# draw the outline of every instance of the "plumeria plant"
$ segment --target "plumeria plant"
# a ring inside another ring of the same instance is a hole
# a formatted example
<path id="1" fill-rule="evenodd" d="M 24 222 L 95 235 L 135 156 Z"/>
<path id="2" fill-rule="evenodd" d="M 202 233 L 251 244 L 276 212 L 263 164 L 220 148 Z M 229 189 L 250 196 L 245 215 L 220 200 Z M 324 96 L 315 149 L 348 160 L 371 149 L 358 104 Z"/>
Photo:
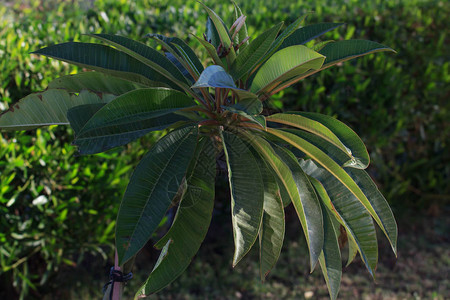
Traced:
<path id="1" fill-rule="evenodd" d="M 208 230 L 212 218 L 217 160 L 225 156 L 231 199 L 232 224 L 235 247 L 233 267 L 254 247 L 259 247 L 261 276 L 262 281 L 275 265 L 280 254 L 285 233 L 284 208 L 290 204 L 295 208 L 304 233 L 309 251 L 311 272 L 319 264 L 327 284 L 331 298 L 336 299 L 341 281 L 342 265 L 338 240 L 341 235 L 348 237 L 349 264 L 358 253 L 372 276 L 377 266 L 378 246 L 374 221 L 385 235 L 396 253 L 397 226 L 389 205 L 365 170 L 369 164 L 369 156 L 364 144 L 354 131 L 343 123 L 327 115 L 302 111 L 268 114 L 264 107 L 271 96 L 307 77 L 344 61 L 372 53 L 393 50 L 375 42 L 363 40 L 321 41 L 307 48 L 306 43 L 343 24 L 339 23 L 322 23 L 302 26 L 303 17 L 286 27 L 281 22 L 254 38 L 249 38 L 246 27 L 246 17 L 235 4 L 236 19 L 229 28 L 214 11 L 202 4 L 208 16 L 204 37 L 193 36 L 205 49 L 209 57 L 209 65 L 205 68 L 192 49 L 179 38 L 153 34 L 146 35 L 161 45 L 162 53 L 141 42 L 111 34 L 89 34 L 102 43 L 69 42 L 46 47 L 33 53 L 74 64 L 91 71 L 61 77 L 51 82 L 45 91 L 29 95 L 12 106 L 0 116 L 0 128 L 4 130 L 26 130 L 49 125 L 70 125 L 75 133 L 74 143 L 82 154 L 94 154 L 129 143 L 150 132 L 163 130 L 165 134 L 159 139 L 142 159 L 132 175 L 118 212 L 116 228 L 116 249 L 119 266 L 131 260 L 150 239 L 170 207 L 176 207 L 176 214 L 169 230 L 154 246 L 162 252 L 147 280 L 136 294 L 138 298 L 160 291 L 185 270 L 198 250 Z"/>

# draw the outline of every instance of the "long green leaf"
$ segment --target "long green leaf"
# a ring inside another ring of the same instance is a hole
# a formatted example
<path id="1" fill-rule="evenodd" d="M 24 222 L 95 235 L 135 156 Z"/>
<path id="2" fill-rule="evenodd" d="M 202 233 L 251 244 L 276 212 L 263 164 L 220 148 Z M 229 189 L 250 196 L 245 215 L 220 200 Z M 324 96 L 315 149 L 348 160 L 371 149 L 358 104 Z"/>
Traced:
<path id="1" fill-rule="evenodd" d="M 350 152 L 351 156 L 351 160 L 344 163 L 343 166 L 348 166 L 348 167 L 364 169 L 368 166 L 370 162 L 370 158 L 367 149 L 362 141 L 359 137 L 352 129 L 342 122 L 330 116 L 325 115 L 317 113 L 309 112 L 288 112 L 290 113 L 300 115 L 319 122 L 325 126 L 334 133 Z M 333 143 L 336 147 L 338 145 Z"/>
<path id="2" fill-rule="evenodd" d="M 357 185 L 366 197 L 370 205 L 373 209 L 373 213 L 369 210 L 373 216 L 374 211 L 377 217 L 378 218 L 374 218 L 388 239 L 395 254 L 397 249 L 396 245 L 398 235 L 396 222 L 391 210 L 386 200 L 373 182 L 368 174 L 364 170 L 348 167 L 343 169 L 348 175 Z M 287 130 L 292 133 L 312 144 L 338 164 L 341 165 L 348 159 L 345 155 L 333 145 L 307 132 L 303 132 L 296 130 Z M 358 197 L 362 203 L 363 202 L 360 197 Z M 365 205 L 367 209 L 367 203 Z"/>
<path id="3" fill-rule="evenodd" d="M 237 81 L 243 77 L 251 71 L 255 67 L 259 60 L 263 58 L 266 53 L 275 39 L 283 23 L 279 23 L 263 33 L 256 38 L 239 54 L 231 67 L 231 74 Z"/>
<path id="4" fill-rule="evenodd" d="M 281 50 L 290 46 L 297 45 L 302 45 L 330 31 L 344 24 L 345 23 L 316 23 L 318 24 L 313 24 L 305 26 L 294 31 L 290 36 L 285 39 L 282 44 L 277 50 Z"/>
<path id="5" fill-rule="evenodd" d="M 339 292 L 341 280 L 342 272 L 342 268 L 341 255 L 338 241 L 336 235 L 336 227 L 335 229 L 328 211 L 324 206 L 322 210 L 323 215 L 324 225 L 324 241 L 323 250 L 319 258 L 319 263 L 327 285 L 331 299 L 334 300 L 336 299 Z"/>
<path id="6" fill-rule="evenodd" d="M 379 198 L 378 190 L 370 189 L 370 191 L 373 195 L 367 195 L 362 191 L 360 186 L 354 180 L 363 180 L 365 183 L 367 178 L 352 178 L 347 172 L 365 171 L 355 169 L 345 170 L 324 152 L 314 145 L 299 136 L 302 132 L 299 135 L 291 133 L 297 130 L 282 131 L 268 128 L 267 131 L 277 137 L 297 148 L 309 156 L 329 172 L 343 184 L 364 206 L 377 223 L 388 238 L 395 253 L 396 251 L 397 227 L 391 211 L 384 199 Z M 370 196 L 371 200 L 368 199 Z"/>
<path id="7" fill-rule="evenodd" d="M 335 134 L 327 127 L 318 121 L 312 120 L 299 114 L 289 113 L 278 113 L 267 117 L 268 121 L 291 126 L 310 132 L 326 140 L 334 145 L 351 157 L 351 154 L 347 148 Z"/>
<path id="8" fill-rule="evenodd" d="M 280 147 L 274 148 L 276 153 L 289 168 L 296 185 L 300 199 L 301 207 L 297 208 L 302 225 L 306 227 L 304 230 L 306 238 L 308 242 L 311 262 L 311 272 L 313 271 L 318 260 L 323 247 L 324 239 L 324 228 L 320 203 L 313 187 L 304 171 L 302 169 L 294 156 L 286 150 Z M 295 205 L 298 205 L 294 202 Z"/>
<path id="9" fill-rule="evenodd" d="M 260 270 L 261 280 L 264 281 L 266 277 L 275 265 L 280 255 L 283 243 L 285 231 L 285 226 L 284 207 L 281 200 L 279 188 L 274 176 L 263 161 L 260 161 L 260 169 L 262 173 L 264 188 L 264 199 L 263 210 L 264 210 L 262 222 L 259 234 L 260 248 Z"/>
<path id="10" fill-rule="evenodd" d="M 97 111 L 80 129 L 76 134 L 74 144 L 78 146 L 81 154 L 91 154 L 105 151 L 118 146 L 126 144 L 138 138 L 151 131 L 161 130 L 177 122 L 185 119 L 184 117 L 173 113 L 183 108 L 195 106 L 195 102 L 184 94 L 174 90 L 162 88 L 150 88 L 148 89 L 141 89 L 129 92 L 118 97 Z M 77 110 L 69 110 L 69 117 L 74 119 L 79 120 L 78 114 L 85 113 L 77 109 Z"/>
<path id="11" fill-rule="evenodd" d="M 132 257 L 144 246 L 160 223 L 178 190 L 181 183 L 186 174 L 187 169 L 197 143 L 197 127 L 188 127 L 171 132 L 156 143 L 140 162 L 133 173 L 125 193 L 118 213 L 116 229 L 116 247 L 120 266 Z"/>
<path id="12" fill-rule="evenodd" d="M 189 172 L 186 177 L 187 188 L 179 205 L 173 224 L 168 232 L 156 245 L 157 249 L 169 243 L 167 251 L 160 254 L 161 259 L 155 267 L 144 284 L 137 293 L 136 297 L 143 295 L 148 295 L 156 292 L 163 288 L 178 277 L 186 269 L 197 252 L 208 230 L 211 219 L 214 204 L 215 162 L 215 149 L 210 139 L 205 138 L 197 147 L 195 156 Z"/>
<path id="13" fill-rule="evenodd" d="M 280 47 L 286 38 L 287 38 L 294 32 L 298 29 L 300 25 L 306 17 L 307 15 L 305 14 L 292 23 L 284 30 L 283 30 L 281 34 L 277 36 L 276 40 L 273 42 L 263 60 L 258 63 L 258 64 L 263 62 L 266 58 L 268 58 L 274 54 Z"/>
<path id="14" fill-rule="evenodd" d="M 326 57 L 322 67 L 316 70 L 311 70 L 303 74 L 301 74 L 286 81 L 279 87 L 270 93 L 270 96 L 281 90 L 311 75 L 321 71 L 339 63 L 355 58 L 373 53 L 386 51 L 396 53 L 393 49 L 375 42 L 366 40 L 344 40 L 326 44 L 326 45 L 318 52 Z"/>
<path id="15" fill-rule="evenodd" d="M 302 45 L 296 45 L 278 51 L 263 64 L 256 74 L 250 87 L 250 91 L 256 93 L 261 93 L 265 91 L 270 90 L 282 82 L 305 72 L 311 69 L 317 70 L 321 67 L 325 58 L 324 56 Z"/>
<path id="16" fill-rule="evenodd" d="M 165 86 L 180 89 L 177 85 L 138 60 L 122 52 L 105 45 L 89 43 L 68 42 L 47 47 L 33 52 L 33 54 L 43 55 L 49 57 L 77 65 L 89 69 L 105 73 L 127 80 L 150 86 Z"/>
<path id="17" fill-rule="evenodd" d="M 236 135 L 232 133 L 224 131 L 222 137 L 224 151 L 227 162 L 229 183 L 230 187 L 233 231 L 235 246 L 235 252 L 233 258 L 233 266 L 236 266 L 239 261 L 246 255 L 256 241 L 260 228 L 263 213 L 264 191 L 263 180 L 257 159 L 252 152 L 248 145 Z"/>
<path id="18" fill-rule="evenodd" d="M 283 186 L 293 204 L 302 226 L 310 252 L 311 271 L 313 270 L 323 245 L 323 233 L 320 238 L 315 232 L 310 232 L 316 236 L 315 240 L 310 242 L 310 235 L 309 230 L 322 229 L 308 227 L 308 225 L 303 208 L 302 200 L 291 170 L 286 164 L 275 152 L 271 145 L 264 139 L 256 135 L 254 135 L 244 132 L 241 133 L 257 152 L 264 158 L 266 162 L 272 169 L 280 183 L 280 190 Z M 321 247 L 317 247 L 318 244 Z"/>
<path id="19" fill-rule="evenodd" d="M 349 238 L 354 240 L 357 246 L 362 259 L 371 275 L 374 276 L 374 272 L 376 268 L 378 259 L 378 249 L 376 233 L 372 218 L 365 208 L 355 196 L 341 183 L 332 175 L 323 169 L 317 167 L 311 160 L 305 161 L 301 160 L 300 164 L 306 173 L 313 178 L 310 179 L 319 196 L 323 202 L 345 228 L 349 234 Z"/>
<path id="20" fill-rule="evenodd" d="M 69 92 L 78 93 L 83 90 L 86 90 L 97 93 L 105 93 L 115 95 L 120 95 L 133 90 L 147 87 L 147 86 L 112 76 L 99 72 L 84 72 L 76 74 L 63 76 L 56 79 L 49 83 L 48 89 L 64 89 Z"/>
<path id="21" fill-rule="evenodd" d="M 275 114 L 267 118 L 271 121 L 291 126 L 310 132 L 331 143 L 347 155 L 348 160 L 342 165 L 360 168 L 365 168 L 368 166 L 370 159 L 366 147 L 356 133 L 343 123 L 331 117 L 317 113 L 299 112 L 290 112 L 286 113 Z"/>
<path id="22" fill-rule="evenodd" d="M 32 94 L 22 99 L 0 115 L 0 129 L 11 130 L 26 130 L 33 129 L 44 126 L 55 125 L 68 125 L 69 122 L 66 116 L 68 110 L 73 107 L 86 104 L 105 103 L 113 98 L 109 96 L 105 95 L 101 99 L 97 94 L 86 91 L 82 91 L 79 95 L 72 95 L 65 90 L 55 89 L 51 89 L 44 92 Z"/>
<path id="23" fill-rule="evenodd" d="M 90 36 L 100 40 L 122 51 L 146 65 L 171 82 L 171 87 L 175 84 L 187 92 L 189 91 L 187 84 L 188 83 L 186 79 L 178 68 L 163 55 L 154 49 L 142 43 L 122 36 L 105 34 L 90 34 Z"/>
<path id="24" fill-rule="evenodd" d="M 318 52 L 326 57 L 323 67 L 324 68 L 334 65 L 340 62 L 352 59 L 358 57 L 377 52 L 381 52 L 386 51 L 395 53 L 396 52 L 392 49 L 379 43 L 367 40 L 344 40 L 328 44 Z"/>
<path id="25" fill-rule="evenodd" d="M 234 61 L 236 57 L 236 54 L 230 37 L 227 29 L 220 17 L 212 10 L 203 3 L 201 1 L 200 3 L 204 8 L 208 14 L 219 36 L 221 42 L 226 51 L 230 51 L 229 52 L 227 56 L 227 61 L 230 66 Z"/>
<path id="26" fill-rule="evenodd" d="M 167 37 L 163 35 L 157 34 L 147 34 L 146 36 L 159 40 L 163 41 L 168 45 L 182 57 L 183 57 L 188 64 L 199 74 L 204 70 L 204 68 L 201 62 L 195 53 L 184 41 L 179 38 L 175 37 Z"/>

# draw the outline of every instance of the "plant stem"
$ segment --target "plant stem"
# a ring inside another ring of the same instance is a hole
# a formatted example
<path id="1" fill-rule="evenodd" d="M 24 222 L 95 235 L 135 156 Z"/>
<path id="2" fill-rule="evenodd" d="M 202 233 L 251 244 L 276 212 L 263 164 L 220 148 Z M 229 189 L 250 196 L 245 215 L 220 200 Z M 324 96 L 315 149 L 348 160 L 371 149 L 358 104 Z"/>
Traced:
<path id="1" fill-rule="evenodd" d="M 114 282 L 113 291 L 113 295 L 112 299 L 115 300 L 120 300 L 122 295 L 123 288 L 122 287 L 122 283 L 120 282 Z M 115 260 L 114 269 L 120 271 L 120 267 L 118 263 L 118 254 L 116 249 L 115 254 Z"/>

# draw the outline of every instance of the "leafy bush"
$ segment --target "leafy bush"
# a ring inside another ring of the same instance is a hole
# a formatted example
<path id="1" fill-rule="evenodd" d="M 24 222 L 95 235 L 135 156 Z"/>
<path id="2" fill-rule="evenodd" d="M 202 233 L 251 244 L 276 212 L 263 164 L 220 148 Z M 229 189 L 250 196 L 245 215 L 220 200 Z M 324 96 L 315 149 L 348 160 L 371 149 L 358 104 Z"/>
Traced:
<path id="1" fill-rule="evenodd" d="M 205 68 L 191 48 L 180 39 L 156 34 L 146 35 L 161 44 L 164 55 L 144 44 L 119 35 L 93 34 L 88 35 L 107 44 L 70 42 L 50 46 L 33 52 L 96 71 L 61 77 L 51 82 L 45 91 L 25 97 L 0 116 L 0 128 L 11 130 L 25 130 L 43 126 L 69 124 L 75 132 L 74 143 L 82 154 L 96 154 L 127 144 L 153 131 L 171 130 L 154 144 L 134 170 L 119 209 L 116 226 L 116 268 L 132 260 L 152 236 L 171 206 L 177 206 L 176 216 L 169 230 L 154 246 L 162 251 L 148 279 L 138 292 L 136 298 L 157 292 L 169 284 L 185 270 L 198 250 L 208 230 L 213 211 L 217 156 L 224 155 L 231 197 L 232 224 L 235 248 L 233 266 L 237 265 L 259 239 L 261 279 L 265 278 L 277 262 L 283 244 L 285 228 L 284 207 L 292 204 L 297 212 L 309 249 L 311 270 L 320 265 L 332 299 L 336 299 L 341 281 L 342 265 L 338 240 L 344 236 L 349 240 L 349 264 L 358 252 L 372 276 L 378 264 L 378 246 L 373 219 L 378 224 L 396 253 L 397 241 L 397 225 L 387 202 L 364 170 L 369 164 L 370 159 L 364 144 L 350 128 L 333 118 L 322 114 L 301 112 L 262 114 L 264 101 L 304 78 L 348 60 L 373 53 L 393 50 L 378 43 L 366 40 L 325 41 L 306 47 L 306 43 L 342 25 L 338 23 L 321 23 L 300 27 L 305 17 L 299 18 L 281 31 L 283 23 L 279 23 L 249 41 L 245 16 L 235 4 L 235 21 L 230 28 L 207 5 L 201 4 L 209 16 L 203 38 L 196 37 L 204 47 L 213 64 Z M 32 201 L 36 205 L 46 204 L 47 198 L 42 195 Z M 68 211 L 58 212 L 63 222 Z"/>
<path id="2" fill-rule="evenodd" d="M 369 147 L 372 163 L 369 171 L 394 207 L 423 211 L 431 204 L 441 205 L 450 193 L 447 182 L 450 175 L 448 145 L 449 127 L 444 125 L 449 115 L 446 103 L 449 78 L 445 46 L 448 42 L 446 18 L 450 10 L 450 5 L 445 1 L 372 1 L 361 6 L 355 1 L 265 1 L 263 6 L 258 0 L 243 2 L 242 9 L 251 15 L 248 25 L 250 35 L 282 20 L 292 22 L 300 15 L 310 11 L 315 11 L 308 18 L 308 23 L 340 21 L 347 23 L 345 30 L 336 30 L 326 36 L 331 39 L 350 38 L 354 36 L 378 41 L 391 46 L 399 52 L 393 60 L 380 55 L 360 59 L 315 75 L 314 79 L 285 91 L 282 95 L 285 107 L 289 109 L 315 111 L 337 116 L 356 128 Z M 200 4 L 178 0 L 171 1 L 141 1 L 131 4 L 126 1 L 83 1 L 68 4 L 64 1 L 22 1 L 21 5 L 10 1 L 0 8 L 0 41 L 1 65 L 0 108 L 7 108 L 8 104 L 33 91 L 43 89 L 57 74 L 75 72 L 78 68 L 30 56 L 29 52 L 44 46 L 72 38 L 78 39 L 81 33 L 103 31 L 120 34 L 136 39 L 149 32 L 167 33 L 188 38 L 186 32 L 204 32 L 204 22 L 199 16 Z M 24 133 L 0 133 L 1 145 L 0 183 L 2 187 L 2 203 L 7 203 L 15 197 L 14 205 L 2 207 L 2 219 L 9 219 L 8 224 L 2 223 L 2 232 L 13 232 L 9 228 L 23 228 L 26 219 L 16 217 L 16 212 L 28 210 L 42 223 L 54 223 L 50 218 L 42 218 L 40 211 L 30 203 L 38 194 L 28 187 L 39 187 L 49 174 L 34 171 L 43 169 L 40 159 L 48 166 L 60 161 L 69 162 L 52 178 L 62 186 L 71 186 L 78 190 L 84 190 L 83 180 L 78 182 L 70 167 L 74 165 L 89 166 L 93 174 L 102 174 L 92 162 L 100 159 L 87 157 L 73 158 L 74 148 L 69 145 L 72 132 L 59 129 L 42 129 L 40 133 L 51 155 L 37 157 L 24 149 L 30 149 L 32 137 Z M 33 263 L 28 266 L 29 282 L 38 287 L 43 270 L 41 259 L 77 261 L 77 257 L 67 253 L 81 253 L 79 245 L 73 244 L 73 250 L 66 243 L 64 252 L 58 251 L 43 255 L 36 254 L 28 259 Z M 2 239 L 2 247 L 14 254 L 2 259 L 2 270 L 30 254 L 34 248 L 21 243 L 8 233 Z M 109 204 L 101 208 L 106 223 L 114 220 L 114 205 L 124 189 L 124 180 L 114 187 L 115 199 L 108 197 Z M 136 162 L 133 152 L 110 153 L 101 164 L 107 163 L 113 173 L 117 161 Z M 214 9 L 219 8 L 224 20 L 231 20 L 234 13 L 231 4 L 211 3 Z M 50 235 L 40 233 L 39 238 L 63 241 L 68 231 L 59 230 Z M 85 210 L 80 210 L 76 217 L 93 224 L 97 216 L 84 213 L 92 207 L 87 206 Z M 100 229 L 93 235 L 90 227 L 79 237 L 92 237 L 93 243 L 102 239 L 103 233 Z M 22 171 L 12 167 L 16 161 L 13 154 L 7 150 L 11 141 L 18 141 L 14 145 Z M 90 184 L 103 188 L 109 184 L 106 174 Z M 24 291 L 28 281 L 15 276 L 16 289 Z M 72 230 L 81 223 L 72 220 L 72 215 L 68 213 L 66 223 L 73 225 Z M 18 193 L 28 180 L 21 174 L 34 174 L 27 187 Z M 2 277 L 2 283 L 8 286 L 10 271 Z M 65 196 L 58 196 L 58 204 L 64 205 Z M 190 46 L 199 50 L 199 44 L 191 40 Z M 272 104 L 278 109 L 281 103 L 275 100 Z M 109 234 L 108 243 L 112 244 L 112 234 Z"/>

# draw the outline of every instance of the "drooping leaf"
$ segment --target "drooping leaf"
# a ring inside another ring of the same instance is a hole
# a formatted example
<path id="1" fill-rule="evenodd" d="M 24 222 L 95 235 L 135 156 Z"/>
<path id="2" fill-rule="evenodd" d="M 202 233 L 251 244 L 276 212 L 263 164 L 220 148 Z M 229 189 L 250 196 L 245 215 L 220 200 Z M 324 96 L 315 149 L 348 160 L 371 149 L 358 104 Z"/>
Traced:
<path id="1" fill-rule="evenodd" d="M 102 99 L 97 94 L 86 91 L 82 91 L 79 95 L 71 95 L 66 90 L 58 89 L 50 89 L 40 93 L 31 94 L 22 99 L 17 103 L 12 105 L 9 109 L 0 115 L 0 129 L 9 130 L 26 130 L 33 129 L 44 126 L 55 125 L 68 125 L 69 122 L 66 116 L 68 110 L 73 107 L 86 104 L 105 103 L 113 98 L 106 95 Z"/>
<path id="2" fill-rule="evenodd" d="M 278 260 L 282 247 L 284 238 L 285 230 L 284 207 L 280 195 L 278 184 L 268 168 L 263 161 L 260 161 L 260 169 L 262 173 L 264 190 L 263 218 L 259 234 L 260 248 L 260 270 L 261 280 L 264 281 L 266 277 L 275 265 Z"/>
<path id="3" fill-rule="evenodd" d="M 302 45 L 295 45 L 278 51 L 265 62 L 257 72 L 250 87 L 250 91 L 256 93 L 261 93 L 272 89 L 282 82 L 312 69 L 316 70 L 320 68 L 325 58 L 324 56 Z"/>
<path id="4" fill-rule="evenodd" d="M 186 177 L 187 188 L 179 205 L 175 218 L 171 227 L 167 233 L 155 246 L 160 249 L 168 243 L 167 249 L 161 253 L 159 262 L 155 267 L 144 284 L 137 293 L 136 297 L 143 295 L 149 295 L 163 288 L 176 279 L 186 269 L 197 252 L 208 230 L 212 214 L 214 204 L 215 164 L 215 150 L 210 139 L 206 138 L 201 141 L 197 147 L 196 152 Z"/>
<path id="5" fill-rule="evenodd" d="M 373 276 L 375 271 L 378 259 L 378 249 L 376 233 L 372 218 L 365 208 L 355 196 L 341 183 L 332 175 L 324 169 L 319 168 L 310 160 L 306 161 L 300 160 L 300 164 L 305 172 L 313 178 L 310 179 L 319 196 L 323 202 L 337 218 L 350 234 L 349 238 L 354 240 L 358 247 L 358 251 L 370 274 Z"/>
<path id="6" fill-rule="evenodd" d="M 302 169 L 294 156 L 286 150 L 280 147 L 275 147 L 274 149 L 277 154 L 287 166 L 290 170 L 298 191 L 300 198 L 300 204 L 297 208 L 298 203 L 293 202 L 302 224 L 308 245 L 310 254 L 311 273 L 313 271 L 318 260 L 323 247 L 324 239 L 324 228 L 320 203 L 314 189 L 307 176 Z"/>
<path id="7" fill-rule="evenodd" d="M 217 88 L 229 89 L 236 93 L 240 99 L 252 98 L 256 98 L 256 95 L 252 93 L 242 89 L 237 88 L 232 77 L 220 66 L 216 65 L 211 65 L 206 68 L 202 73 L 197 81 L 191 88 L 204 88 L 208 87 Z"/>
<path id="8" fill-rule="evenodd" d="M 72 93 L 78 93 L 83 90 L 86 90 L 97 93 L 105 93 L 115 95 L 120 95 L 136 89 L 148 87 L 144 85 L 133 82 L 99 72 L 85 72 L 71 75 L 66 75 L 58 78 L 49 83 L 48 89 L 64 89 Z"/>
<path id="9" fill-rule="evenodd" d="M 145 244 L 158 226 L 172 202 L 186 173 L 197 143 L 197 127 L 186 127 L 172 132 L 165 136 L 156 143 L 139 163 L 132 175 L 119 209 L 116 227 L 116 247 L 120 265 L 135 255 Z"/>
<path id="10" fill-rule="evenodd" d="M 240 79 L 250 72 L 256 65 L 259 60 L 263 58 L 266 53 L 275 39 L 283 23 L 279 23 L 263 33 L 256 38 L 243 50 L 239 54 L 231 67 L 231 73 L 232 77 L 238 80 Z"/>
<path id="11" fill-rule="evenodd" d="M 313 24 L 305 26 L 296 30 L 289 36 L 285 39 L 282 44 L 277 50 L 281 50 L 290 46 L 297 45 L 302 45 L 330 31 L 344 24 L 345 23 L 316 23 L 318 24 Z"/>
<path id="12" fill-rule="evenodd" d="M 369 188 L 368 192 L 373 193 L 373 195 L 366 194 L 362 191 L 360 186 L 357 182 L 364 181 L 368 187 L 367 179 L 362 174 L 360 179 L 358 176 L 353 177 L 349 175 L 351 172 L 364 171 L 351 168 L 345 170 L 334 160 L 319 148 L 301 137 L 309 133 L 293 129 L 289 130 L 279 130 L 267 128 L 268 132 L 290 144 L 305 153 L 330 173 L 344 185 L 364 206 L 377 223 L 388 238 L 395 253 L 396 251 L 397 227 L 391 211 L 384 198 L 380 197 L 381 193 L 377 189 Z M 331 143 L 329 147 L 334 147 Z M 370 177 L 368 180 L 371 182 Z"/>
<path id="13" fill-rule="evenodd" d="M 195 106 L 195 102 L 183 93 L 174 90 L 163 88 L 150 88 L 132 91 L 120 96 L 97 111 L 81 128 L 78 132 L 76 131 L 76 137 L 73 143 L 78 146 L 81 154 L 91 154 L 105 151 L 112 148 L 126 144 L 142 136 L 151 131 L 161 130 L 177 122 L 185 119 L 184 117 L 173 113 L 183 108 Z M 76 115 L 84 112 L 78 110 L 74 111 L 70 109 L 69 114 L 72 118 L 77 118 Z"/>
<path id="14" fill-rule="evenodd" d="M 353 238 L 349 238 L 348 241 L 348 246 L 349 250 L 347 264 L 346 262 L 346 267 L 348 267 L 354 259 L 355 258 L 357 253 L 358 253 L 358 246 L 354 240 Z"/>
<path id="15" fill-rule="evenodd" d="M 309 112 L 291 112 L 319 122 L 331 130 L 348 149 L 351 153 L 352 159 L 342 165 L 355 168 L 365 169 L 370 163 L 370 158 L 366 148 L 363 142 L 359 137 L 352 129 L 342 122 L 330 116 L 325 115 L 317 113 Z"/>
<path id="16" fill-rule="evenodd" d="M 259 232 L 263 213 L 264 191 L 263 181 L 258 161 L 247 144 L 236 135 L 230 132 L 224 131 L 222 134 L 223 147 L 227 163 L 229 183 L 231 196 L 232 220 L 235 251 L 233 258 L 233 266 L 236 266 L 239 261 L 247 254 L 255 242 Z"/>
<path id="17" fill-rule="evenodd" d="M 341 169 L 346 173 L 345 177 L 351 178 L 365 196 L 367 200 L 364 199 L 360 193 L 358 198 L 364 205 L 368 210 L 380 227 L 388 239 L 395 254 L 396 254 L 397 234 L 398 236 L 396 222 L 388 203 L 387 202 L 367 173 L 363 170 L 350 167 Z M 303 132 L 296 130 L 287 130 L 315 146 L 339 165 L 343 165 L 346 161 L 347 157 L 333 145 L 307 132 Z"/>
<path id="18" fill-rule="evenodd" d="M 169 80 L 138 60 L 122 52 L 105 45 L 89 43 L 69 42 L 45 47 L 32 53 L 42 55 L 77 65 L 82 67 L 112 75 L 120 78 L 149 86 L 169 86 L 176 89 L 180 89 L 178 86 Z"/>
<path id="19" fill-rule="evenodd" d="M 266 140 L 256 135 L 252 135 L 244 132 L 242 134 L 252 146 L 265 160 L 268 165 L 272 168 L 274 175 L 278 177 L 280 188 L 284 187 L 285 190 L 292 202 L 299 218 L 307 241 L 310 254 L 311 269 L 312 271 L 322 249 L 323 241 L 323 229 L 313 226 L 318 224 L 316 220 L 306 220 L 304 207 L 293 173 L 289 167 L 278 155 Z M 312 242 L 310 239 L 310 235 L 314 236 Z M 320 210 L 315 214 L 319 213 L 319 218 L 321 218 Z M 322 226 L 322 222 L 320 220 L 320 226 Z M 322 231 L 322 235 L 320 235 L 320 231 Z M 314 224 L 310 225 L 312 221 Z"/>
<path id="20" fill-rule="evenodd" d="M 368 166 L 370 159 L 366 147 L 356 133 L 343 123 L 331 117 L 317 113 L 299 112 L 289 112 L 271 115 L 267 120 L 270 121 L 291 126 L 310 132 L 319 137 L 331 143 L 343 152 L 349 159 L 342 165 L 360 168 L 365 168 Z"/>
<path id="21" fill-rule="evenodd" d="M 335 229 L 328 211 L 324 206 L 322 210 L 323 215 L 324 225 L 324 241 L 323 250 L 320 255 L 319 260 L 320 266 L 326 282 L 331 299 L 334 300 L 336 299 L 339 292 L 341 280 L 342 272 L 342 268 L 341 255 L 337 238 L 336 233 L 336 227 Z"/>

